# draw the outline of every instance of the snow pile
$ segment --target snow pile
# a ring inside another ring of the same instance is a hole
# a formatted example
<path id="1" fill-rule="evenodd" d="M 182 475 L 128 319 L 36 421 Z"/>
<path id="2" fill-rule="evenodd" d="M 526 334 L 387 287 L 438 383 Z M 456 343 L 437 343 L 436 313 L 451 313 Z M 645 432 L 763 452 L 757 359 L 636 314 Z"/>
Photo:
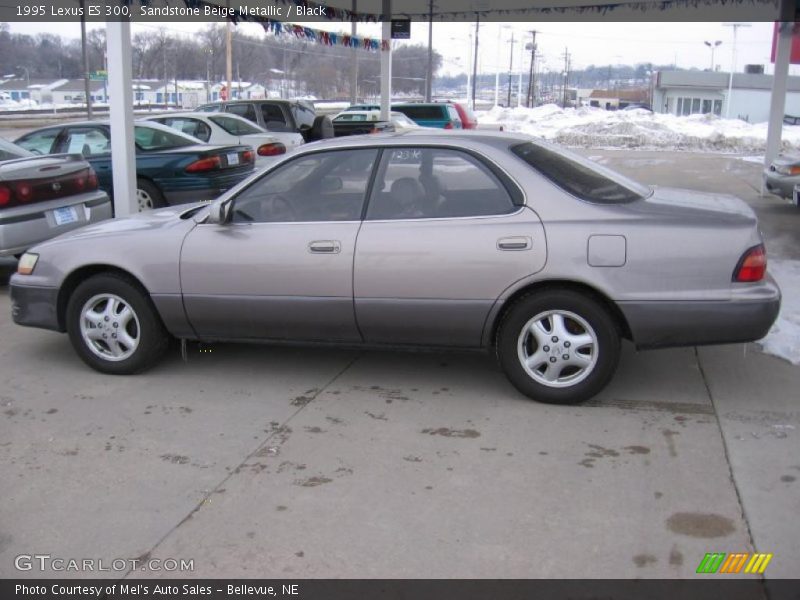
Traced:
<path id="1" fill-rule="evenodd" d="M 780 260 L 770 259 L 768 267 L 769 273 L 774 277 L 782 291 L 782 303 L 779 317 L 766 337 L 759 342 L 763 352 L 786 359 L 796 365 L 800 365 L 800 261 L 794 260 Z"/>
<path id="2" fill-rule="evenodd" d="M 680 116 L 652 113 L 646 110 L 610 111 L 594 107 L 562 108 L 552 103 L 534 108 L 507 108 L 495 107 L 488 111 L 477 113 L 480 122 L 503 124 L 505 131 L 518 132 L 545 139 L 566 146 L 587 148 L 592 147 L 634 148 L 670 150 L 698 150 L 745 153 L 764 152 L 767 133 L 767 123 L 752 124 L 736 119 L 724 119 L 714 115 L 700 115 Z M 800 126 L 783 126 L 783 150 L 789 150 L 800 147 Z"/>

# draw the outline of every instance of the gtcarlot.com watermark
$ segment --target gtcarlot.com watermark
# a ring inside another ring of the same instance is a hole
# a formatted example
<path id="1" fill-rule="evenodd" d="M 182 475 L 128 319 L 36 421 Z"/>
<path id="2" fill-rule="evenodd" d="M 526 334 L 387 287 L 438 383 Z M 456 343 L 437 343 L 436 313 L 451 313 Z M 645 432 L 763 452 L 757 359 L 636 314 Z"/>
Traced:
<path id="1" fill-rule="evenodd" d="M 20 554 L 14 558 L 14 565 L 17 570 L 22 571 L 86 572 L 117 572 L 140 571 L 165 572 L 194 572 L 194 559 L 154 558 L 118 558 L 110 559 L 82 558 L 78 559 L 57 557 L 47 554 Z"/>

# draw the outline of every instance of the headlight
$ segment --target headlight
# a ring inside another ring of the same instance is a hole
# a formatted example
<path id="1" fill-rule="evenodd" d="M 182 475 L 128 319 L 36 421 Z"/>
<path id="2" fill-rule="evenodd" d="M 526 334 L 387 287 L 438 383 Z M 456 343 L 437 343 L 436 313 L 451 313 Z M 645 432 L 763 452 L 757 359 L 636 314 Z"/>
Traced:
<path id="1" fill-rule="evenodd" d="M 796 165 L 790 165 L 792 166 L 786 165 L 788 166 L 778 166 L 774 168 L 776 172 L 782 175 L 792 176 L 800 174 L 800 166 Z"/>
<path id="2" fill-rule="evenodd" d="M 23 275 L 28 275 L 32 274 L 35 267 L 37 263 L 39 256 L 38 254 L 30 253 L 24 253 L 19 260 L 17 269 L 17 273 Z"/>

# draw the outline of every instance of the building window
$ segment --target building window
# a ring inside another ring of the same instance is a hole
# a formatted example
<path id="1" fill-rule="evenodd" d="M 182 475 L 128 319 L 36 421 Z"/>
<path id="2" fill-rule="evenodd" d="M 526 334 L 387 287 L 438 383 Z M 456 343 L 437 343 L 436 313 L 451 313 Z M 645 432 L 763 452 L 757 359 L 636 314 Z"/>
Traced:
<path id="1" fill-rule="evenodd" d="M 718 116 L 722 115 L 721 114 L 722 104 L 722 100 L 714 100 L 713 109 L 714 114 Z"/>

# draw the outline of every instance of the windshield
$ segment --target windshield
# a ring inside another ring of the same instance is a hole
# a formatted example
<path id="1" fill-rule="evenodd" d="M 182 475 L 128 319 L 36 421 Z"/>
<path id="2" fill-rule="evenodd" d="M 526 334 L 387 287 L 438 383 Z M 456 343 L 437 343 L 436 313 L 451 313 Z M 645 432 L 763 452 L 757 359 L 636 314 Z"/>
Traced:
<path id="1" fill-rule="evenodd" d="M 172 130 L 163 125 L 164 128 L 141 125 L 135 125 L 135 142 L 138 147 L 145 151 L 163 150 L 167 149 L 184 147 L 199 144 L 203 144 L 201 140 L 192 137 Z"/>
<path id="2" fill-rule="evenodd" d="M 524 143 L 512 147 L 511 151 L 544 176 L 567 192 L 587 202 L 606 204 L 626 203 L 645 198 L 651 194 L 650 188 L 642 185 L 594 162 L 571 152 L 535 143 Z"/>
<path id="3" fill-rule="evenodd" d="M 0 161 L 10 160 L 19 158 L 35 156 L 34 154 L 1 138 L 0 139 Z"/>

